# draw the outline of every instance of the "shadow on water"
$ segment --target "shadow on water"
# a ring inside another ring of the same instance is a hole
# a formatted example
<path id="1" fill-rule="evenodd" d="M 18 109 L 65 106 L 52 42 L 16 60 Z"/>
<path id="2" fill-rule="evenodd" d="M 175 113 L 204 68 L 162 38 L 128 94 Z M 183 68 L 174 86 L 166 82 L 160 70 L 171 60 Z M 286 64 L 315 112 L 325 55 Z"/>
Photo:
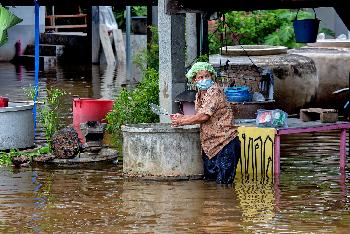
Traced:
<path id="1" fill-rule="evenodd" d="M 349 163 L 344 175 L 339 173 L 339 132 L 334 132 L 319 134 L 303 134 L 283 137 L 281 141 L 281 175 L 279 179 L 254 181 L 237 178 L 232 186 L 223 186 L 201 180 L 185 181 L 155 181 L 133 180 L 123 178 L 120 164 L 95 167 L 37 167 L 17 169 L 0 167 L 0 232 L 39 233 L 65 232 L 102 233 L 259 233 L 347 233 L 350 227 Z M 67 67 L 41 73 L 40 88 L 52 85 L 66 90 L 69 94 L 64 101 L 65 107 L 63 118 L 67 123 L 72 123 L 71 108 L 73 97 L 114 98 L 118 93 L 122 83 L 118 78 L 118 70 L 92 66 L 92 68 Z M 0 64 L 0 95 L 7 96 L 13 100 L 26 100 L 21 88 L 33 83 L 34 78 L 31 72 L 18 72 L 15 67 L 9 64 Z"/>

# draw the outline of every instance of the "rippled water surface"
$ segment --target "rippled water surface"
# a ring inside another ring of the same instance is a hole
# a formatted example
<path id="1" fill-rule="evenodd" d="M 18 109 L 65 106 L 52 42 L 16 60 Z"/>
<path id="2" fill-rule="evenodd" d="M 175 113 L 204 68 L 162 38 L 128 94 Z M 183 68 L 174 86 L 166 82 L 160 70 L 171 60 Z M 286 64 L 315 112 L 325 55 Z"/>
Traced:
<path id="1" fill-rule="evenodd" d="M 200 180 L 184 181 L 153 181 L 126 179 L 122 177 L 121 165 L 94 165 L 82 168 L 66 167 L 35 167 L 19 169 L 0 167 L 0 233 L 54 233 L 141 233 L 349 233 L 350 225 L 349 162 L 345 173 L 339 173 L 339 131 L 321 134 L 301 134 L 282 138 L 281 159 L 281 176 L 273 181 L 247 181 L 237 178 L 233 186 L 222 186 Z M 69 92 L 70 96 L 65 98 L 64 119 L 67 123 L 71 122 L 71 99 L 75 94 L 82 97 L 113 98 L 120 88 L 116 70 L 111 69 L 106 77 L 106 68 L 93 67 L 91 68 L 64 68 L 41 74 L 41 86 L 52 85 L 63 88 Z M 32 72 L 22 70 L 21 78 L 15 67 L 9 64 L 0 64 L 0 95 L 20 100 L 25 98 L 20 89 L 33 82 Z"/>

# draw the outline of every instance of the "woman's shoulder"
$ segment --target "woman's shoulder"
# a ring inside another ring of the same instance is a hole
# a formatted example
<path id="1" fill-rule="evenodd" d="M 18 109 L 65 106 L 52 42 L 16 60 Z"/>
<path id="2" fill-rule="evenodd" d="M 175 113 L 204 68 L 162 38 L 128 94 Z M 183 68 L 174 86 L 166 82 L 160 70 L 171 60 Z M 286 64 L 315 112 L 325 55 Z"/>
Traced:
<path id="1" fill-rule="evenodd" d="M 215 94 L 219 94 L 217 93 L 223 94 L 224 92 L 223 93 L 223 88 L 216 83 L 213 83 L 215 84 L 211 86 L 207 91 L 207 93 L 214 95 Z"/>

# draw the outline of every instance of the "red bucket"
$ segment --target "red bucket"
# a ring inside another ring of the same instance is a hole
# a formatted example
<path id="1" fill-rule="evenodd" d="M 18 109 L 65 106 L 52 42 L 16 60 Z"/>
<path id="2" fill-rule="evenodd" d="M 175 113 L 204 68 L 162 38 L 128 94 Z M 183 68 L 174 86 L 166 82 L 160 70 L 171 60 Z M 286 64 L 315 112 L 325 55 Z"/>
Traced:
<path id="1" fill-rule="evenodd" d="M 81 98 L 74 98 L 73 101 L 73 126 L 78 133 L 79 137 L 83 143 L 84 141 L 80 128 L 80 123 L 88 122 L 89 121 L 93 121 L 106 122 L 105 119 L 107 113 L 111 111 L 113 106 L 114 100 L 104 99 Z"/>
<path id="2" fill-rule="evenodd" d="M 9 99 L 5 97 L 1 97 L 0 95 L 0 108 L 3 107 L 8 107 L 8 105 Z"/>

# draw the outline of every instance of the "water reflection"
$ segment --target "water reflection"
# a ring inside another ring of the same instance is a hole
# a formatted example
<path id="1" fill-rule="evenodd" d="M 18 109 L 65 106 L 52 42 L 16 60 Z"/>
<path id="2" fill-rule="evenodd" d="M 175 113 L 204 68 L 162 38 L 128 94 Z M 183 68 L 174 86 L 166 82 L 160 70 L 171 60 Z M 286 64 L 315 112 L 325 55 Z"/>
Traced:
<path id="1" fill-rule="evenodd" d="M 1 167 L 0 182 L 0 213 L 1 218 L 0 227 L 1 232 L 78 232 L 90 233 L 94 232 L 115 233 L 202 233 L 283 232 L 333 232 L 344 231 L 350 227 L 349 200 L 346 177 L 337 175 L 333 176 L 327 175 L 327 186 L 322 185 L 323 176 L 309 174 L 307 180 L 294 171 L 286 171 L 285 175 L 281 176 L 280 185 L 267 181 L 236 180 L 235 184 L 231 186 L 216 185 L 215 182 L 193 181 L 151 181 L 124 179 L 120 173 L 120 167 L 109 166 L 97 169 L 87 169 L 61 168 L 51 169 L 43 168 L 23 169 L 13 172 Z"/>

